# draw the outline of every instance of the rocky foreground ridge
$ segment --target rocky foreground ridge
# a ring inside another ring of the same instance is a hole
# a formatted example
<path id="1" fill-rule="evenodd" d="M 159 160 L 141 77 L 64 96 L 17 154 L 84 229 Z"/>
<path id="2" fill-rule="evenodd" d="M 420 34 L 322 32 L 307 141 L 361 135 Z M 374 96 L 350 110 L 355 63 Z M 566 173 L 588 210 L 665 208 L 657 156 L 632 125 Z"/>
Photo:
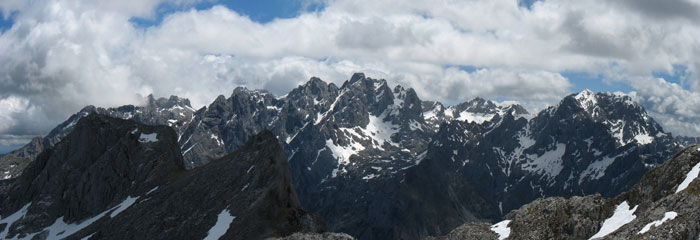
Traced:
<path id="1" fill-rule="evenodd" d="M 626 192 L 612 198 L 604 198 L 599 195 L 592 195 L 566 199 L 559 197 L 539 199 L 507 214 L 503 221 L 491 226 L 485 223 L 468 223 L 443 236 L 429 239 L 600 239 L 681 239 L 694 240 L 700 238 L 700 177 L 700 145 L 690 145 L 664 163 L 646 173 L 639 183 Z"/>
<path id="2" fill-rule="evenodd" d="M 289 165 L 276 137 L 271 133 L 266 131 L 251 137 L 239 150 L 191 171 L 185 169 L 175 131 L 167 126 L 151 126 L 126 120 L 94 114 L 81 118 L 66 137 L 38 155 L 19 178 L 0 181 L 0 239 L 260 239 L 286 236 L 296 232 L 317 232 L 325 229 L 325 224 L 316 216 L 305 211 L 301 207 L 292 183 Z"/>

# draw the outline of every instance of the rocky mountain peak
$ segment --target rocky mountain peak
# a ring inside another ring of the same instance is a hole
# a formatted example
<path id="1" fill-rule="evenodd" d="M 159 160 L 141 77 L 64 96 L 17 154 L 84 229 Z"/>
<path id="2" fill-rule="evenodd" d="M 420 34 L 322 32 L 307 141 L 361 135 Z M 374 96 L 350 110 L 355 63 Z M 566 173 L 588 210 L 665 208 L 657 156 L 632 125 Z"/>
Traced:
<path id="1" fill-rule="evenodd" d="M 636 116 L 647 115 L 643 108 L 628 95 L 623 93 L 617 92 L 613 93 L 609 92 L 603 92 L 595 93 L 590 90 L 586 89 L 577 94 L 573 94 L 566 97 L 561 101 L 557 107 L 576 105 L 589 114 L 593 118 L 607 117 L 617 111 L 623 112 L 624 113 L 619 115 L 625 115 L 634 114 L 631 116 Z"/>
<path id="2" fill-rule="evenodd" d="M 35 216 L 22 218 L 9 227 L 11 232 L 31 232 L 65 222 L 72 223 L 98 214 L 108 207 L 120 202 L 130 196 L 141 194 L 166 181 L 166 177 L 174 172 L 184 170 L 182 158 L 179 153 L 179 147 L 175 140 L 177 136 L 173 129 L 165 126 L 149 126 L 126 120 L 118 119 L 96 114 L 91 114 L 80 119 L 73 130 L 61 141 L 51 148 L 43 152 L 29 165 L 21 176 L 5 191 L 0 194 L 8 194 L 1 198 L 2 203 L 0 209 L 3 217 L 29 204 L 26 215 Z"/>
<path id="3" fill-rule="evenodd" d="M 181 98 L 177 96 L 172 95 L 168 98 L 156 98 L 150 93 L 147 97 L 147 102 L 146 107 L 150 107 L 162 109 L 181 108 L 187 108 L 192 109 L 189 99 L 185 98 Z"/>
<path id="4" fill-rule="evenodd" d="M 593 123 L 602 125 L 606 128 L 609 135 L 615 139 L 617 145 L 622 146 L 632 143 L 642 144 L 643 145 L 668 137 L 659 124 L 655 122 L 639 104 L 633 101 L 631 97 L 625 94 L 619 93 L 600 92 L 595 94 L 589 90 L 585 90 L 580 93 L 567 96 L 556 106 L 548 108 L 547 110 L 540 113 L 539 119 L 551 119 L 553 123 L 559 121 L 557 124 L 576 124 L 582 121 L 592 121 Z"/>
<path id="5" fill-rule="evenodd" d="M 472 100 L 448 107 L 445 111 L 444 115 L 448 118 L 464 121 L 475 122 L 480 124 L 490 120 L 497 115 L 502 117 L 506 114 L 512 114 L 518 117 L 530 114 L 526 109 L 517 103 L 513 102 L 507 102 L 499 103 L 484 99 L 480 97 L 477 97 Z"/>
<path id="6" fill-rule="evenodd" d="M 365 79 L 365 74 L 363 73 L 354 73 L 350 79 L 349 82 L 349 84 L 352 84 L 360 80 Z"/>
<path id="7" fill-rule="evenodd" d="M 292 184 L 289 164 L 276 136 L 268 130 L 252 137 L 241 149 L 192 171 L 185 171 L 174 129 L 164 126 L 152 126 L 96 114 L 92 114 L 80 119 L 73 131 L 60 142 L 42 153 L 17 180 L 0 182 L 0 239 L 130 239 L 134 238 L 153 239 L 202 239 L 206 237 L 216 239 L 263 239 L 286 236 L 296 232 L 318 232 L 325 230 L 325 225 L 319 217 L 302 209 Z"/>
<path id="8" fill-rule="evenodd" d="M 595 93 L 588 89 L 585 89 L 579 93 L 574 96 L 574 97 L 584 109 L 587 109 L 592 107 L 597 104 L 597 99 Z"/>
<path id="9" fill-rule="evenodd" d="M 387 81 L 356 74 L 341 87 L 313 78 L 281 97 L 275 97 L 267 92 L 237 88 L 229 99 L 221 95 L 208 107 L 184 116 L 167 109 L 161 112 L 146 108 L 130 106 L 96 111 L 149 124 L 166 124 L 177 131 L 178 143 L 188 169 L 193 171 L 217 164 L 217 160 L 243 148 L 255 134 L 267 130 L 277 137 L 292 169 L 294 183 L 304 206 L 330 219 L 333 230 L 346 231 L 363 239 L 417 238 L 430 234 L 439 234 L 466 221 L 481 219 L 499 220 L 509 211 L 539 197 L 558 196 L 568 197 L 597 192 L 608 198 L 628 189 L 648 170 L 659 164 L 677 149 L 665 135 L 653 120 L 628 103 L 629 98 L 615 94 L 584 92 L 567 97 L 560 104 L 543 111 L 535 118 L 523 117 L 528 112 L 515 102 L 498 102 L 477 98 L 464 103 L 446 107 L 439 102 L 421 101 L 413 89 L 388 85 Z M 437 216 L 433 210 L 449 205 L 461 210 L 455 211 L 442 209 Z M 583 104 L 595 111 L 589 111 L 580 104 L 586 99 L 594 99 L 596 104 Z M 404 213 L 412 217 L 407 219 L 395 217 Z M 72 121 L 67 121 L 61 128 L 72 125 Z M 351 211 L 359 208 L 373 211 Z M 425 226 L 426 219 L 432 223 Z"/>

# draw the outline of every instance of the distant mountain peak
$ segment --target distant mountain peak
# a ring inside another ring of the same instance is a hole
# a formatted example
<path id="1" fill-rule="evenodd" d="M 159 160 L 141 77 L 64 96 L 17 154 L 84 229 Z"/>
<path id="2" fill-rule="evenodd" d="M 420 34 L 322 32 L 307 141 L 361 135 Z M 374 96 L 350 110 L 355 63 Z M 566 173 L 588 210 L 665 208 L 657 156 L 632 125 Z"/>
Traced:
<path id="1" fill-rule="evenodd" d="M 181 98 L 172 94 L 169 98 L 154 98 L 153 94 L 149 94 L 147 97 L 148 103 L 147 101 L 146 107 L 150 107 L 163 109 L 176 108 L 186 108 L 193 109 L 188 98 Z"/>
<path id="2" fill-rule="evenodd" d="M 351 84 L 355 82 L 366 78 L 364 73 L 354 73 L 350 79 L 349 82 Z"/>
<path id="3" fill-rule="evenodd" d="M 592 90 L 586 89 L 585 89 L 574 97 L 578 102 L 581 106 L 582 108 L 587 109 L 591 108 L 592 107 L 597 104 L 597 101 L 596 94 L 591 91 Z"/>

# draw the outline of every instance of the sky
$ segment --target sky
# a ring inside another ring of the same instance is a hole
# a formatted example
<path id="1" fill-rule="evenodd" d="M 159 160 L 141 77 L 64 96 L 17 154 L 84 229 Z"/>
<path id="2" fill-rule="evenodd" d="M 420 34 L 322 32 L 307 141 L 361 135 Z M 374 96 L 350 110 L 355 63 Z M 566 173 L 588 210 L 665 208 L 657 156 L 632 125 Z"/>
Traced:
<path id="1" fill-rule="evenodd" d="M 93 0 L 2 0 L 0 6 L 0 153 L 21 146 L 33 137 L 47 134 L 50 129 L 87 105 L 107 107 L 142 103 L 144 96 L 166 97 L 173 95 L 189 98 L 196 108 L 208 105 L 219 95 L 229 96 L 235 87 L 263 88 L 281 96 L 313 76 L 339 84 L 357 72 L 415 89 L 422 99 L 454 104 L 479 96 L 489 99 L 518 101 L 533 112 L 558 103 L 564 96 L 586 89 L 627 93 L 640 103 L 666 130 L 677 135 L 700 136 L 700 0 L 592 0 L 588 1 L 566 0 L 463 0 L 416 1 L 410 0 L 305 0 L 233 1 L 189 0 Z"/>

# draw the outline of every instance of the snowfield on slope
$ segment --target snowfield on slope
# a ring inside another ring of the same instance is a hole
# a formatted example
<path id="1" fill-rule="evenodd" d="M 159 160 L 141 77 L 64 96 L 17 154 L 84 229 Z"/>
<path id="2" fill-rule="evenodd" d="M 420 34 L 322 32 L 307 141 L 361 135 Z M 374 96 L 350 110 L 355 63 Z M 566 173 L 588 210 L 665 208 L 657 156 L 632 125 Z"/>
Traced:
<path id="1" fill-rule="evenodd" d="M 589 239 L 595 239 L 604 237 L 611 233 L 615 232 L 617 230 L 621 227 L 633 221 L 636 217 L 634 214 L 638 206 L 630 209 L 630 207 L 627 201 L 624 201 L 617 206 L 615 210 L 613 215 L 604 221 L 603 224 L 598 232 Z"/>

